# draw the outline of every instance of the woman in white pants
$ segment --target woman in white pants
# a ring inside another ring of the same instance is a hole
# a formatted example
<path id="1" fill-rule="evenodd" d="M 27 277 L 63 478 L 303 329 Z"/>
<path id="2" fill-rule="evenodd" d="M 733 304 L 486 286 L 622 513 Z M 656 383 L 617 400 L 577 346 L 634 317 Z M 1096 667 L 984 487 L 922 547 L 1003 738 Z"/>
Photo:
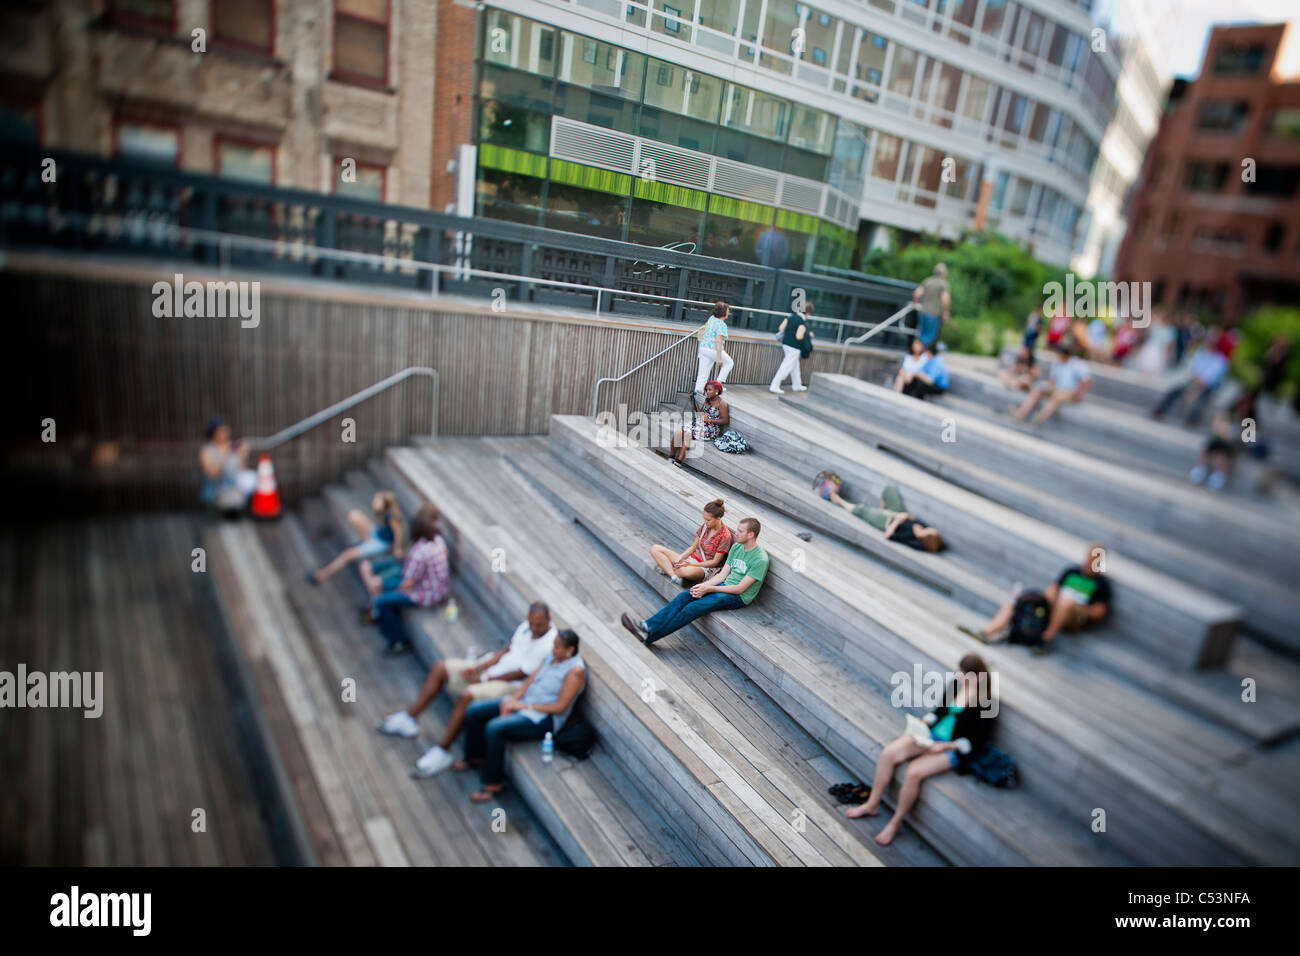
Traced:
<path id="1" fill-rule="evenodd" d="M 806 338 L 809 333 L 805 320 L 813 311 L 813 305 L 809 302 L 804 304 L 804 312 L 802 316 L 796 311 L 792 312 L 792 316 L 782 320 L 777 332 L 782 335 L 781 340 L 783 359 L 768 389 L 775 394 L 782 394 L 781 384 L 787 376 L 791 379 L 793 391 L 798 392 L 806 390 L 802 383 L 800 363 Z M 794 322 L 789 321 L 793 316 Z"/>
<path id="2" fill-rule="evenodd" d="M 705 384 L 709 379 L 709 374 L 716 362 L 721 367 L 716 380 L 724 384 L 734 364 L 730 356 L 723 349 L 723 344 L 728 336 L 726 321 L 729 315 L 729 306 L 721 301 L 716 301 L 713 307 L 712 313 L 701 335 L 698 353 L 698 372 L 694 390 L 697 395 L 702 395 Z"/>

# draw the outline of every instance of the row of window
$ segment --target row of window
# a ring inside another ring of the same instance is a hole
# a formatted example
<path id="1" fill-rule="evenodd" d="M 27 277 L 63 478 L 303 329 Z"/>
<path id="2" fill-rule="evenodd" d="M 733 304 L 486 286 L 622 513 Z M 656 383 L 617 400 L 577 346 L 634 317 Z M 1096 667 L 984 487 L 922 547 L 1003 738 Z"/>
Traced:
<path id="1" fill-rule="evenodd" d="M 1239 227 L 1219 225 L 1202 225 L 1195 228 L 1187 239 L 1193 251 L 1216 252 L 1226 254 L 1240 255 L 1248 251 L 1249 243 L 1243 230 Z M 1281 252 L 1286 242 L 1287 224 L 1279 220 L 1269 222 L 1260 239 L 1259 251 L 1268 254 Z M 1167 244 L 1177 244 L 1184 239 L 1184 212 L 1178 208 L 1170 211 L 1160 226 L 1158 238 Z M 1137 235 L 1142 238 L 1149 236 L 1152 224 L 1150 211 L 1145 211 L 1139 218 L 1136 228 Z"/>
<path id="2" fill-rule="evenodd" d="M 736 51 L 741 58 L 790 76 L 803 62 L 845 77 L 850 76 L 864 30 L 799 1 L 795 0 L 726 0 L 637 0 L 625 6 L 622 20 L 674 38 L 724 52 Z M 865 0 L 875 17 L 882 11 L 1014 65 L 1029 73 L 1045 72 L 1069 86 L 1076 79 L 1093 92 L 1101 103 L 1109 103 L 1115 82 L 1097 63 L 1090 66 L 1086 38 L 1028 6 L 1006 0 Z M 579 5 L 607 13 L 611 5 L 603 0 L 574 0 Z"/>
<path id="3" fill-rule="evenodd" d="M 566 32 L 494 9 L 487 17 L 484 47 L 486 63 L 559 80 L 593 91 L 592 97 L 568 91 L 556 101 L 555 111 L 597 125 L 605 125 L 720 155 L 730 155 L 711 131 L 715 125 L 822 155 L 836 155 L 862 141 L 855 128 L 829 113 L 651 57 Z M 853 67 L 865 82 L 853 84 L 852 95 L 876 103 L 902 110 L 942 128 L 958 127 L 1002 148 L 1030 152 L 1083 178 L 1091 172 L 1098 148 L 1080 126 L 1062 112 L 884 38 L 858 30 L 873 53 Z M 756 141 L 734 158 L 820 180 L 815 160 L 798 168 L 778 165 L 790 155 Z M 635 110 L 621 106 L 620 99 L 644 103 L 660 128 L 637 130 Z M 502 99 L 498 86 L 509 82 L 501 73 L 486 70 L 484 96 Z M 534 84 L 533 108 L 545 113 L 552 87 Z M 852 183 L 832 184 L 853 194 Z"/>
<path id="4" fill-rule="evenodd" d="M 1195 119 L 1195 128 L 1201 131 L 1221 133 L 1236 133 L 1241 131 L 1251 114 L 1251 104 L 1246 101 L 1205 101 L 1200 106 Z M 1270 111 L 1265 121 L 1264 132 L 1267 137 L 1283 139 L 1300 139 L 1300 108 L 1284 107 Z"/>
<path id="5" fill-rule="evenodd" d="M 179 168 L 181 164 L 181 131 L 179 126 L 121 119 L 115 126 L 115 153 L 122 158 Z M 277 146 L 270 144 L 246 141 L 238 138 L 219 135 L 213 139 L 213 174 L 246 182 L 273 185 L 277 180 Z M 334 157 L 333 191 L 341 195 L 383 202 L 385 196 L 386 167 L 358 162 L 349 157 Z"/>
<path id="6" fill-rule="evenodd" d="M 265 56 L 274 56 L 276 49 L 276 0 L 210 0 L 207 24 L 180 24 L 177 19 L 177 0 L 110 0 L 107 12 L 110 22 L 120 26 L 152 30 L 173 34 L 179 30 L 187 35 L 195 26 L 205 26 L 212 44 Z M 333 79 L 386 87 L 389 83 L 389 31 L 391 20 L 391 0 L 333 0 Z"/>

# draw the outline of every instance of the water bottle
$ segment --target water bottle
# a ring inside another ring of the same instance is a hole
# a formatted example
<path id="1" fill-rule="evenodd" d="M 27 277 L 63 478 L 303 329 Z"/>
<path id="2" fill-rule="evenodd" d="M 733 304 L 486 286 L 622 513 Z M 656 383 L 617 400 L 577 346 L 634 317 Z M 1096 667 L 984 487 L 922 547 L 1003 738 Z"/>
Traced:
<path id="1" fill-rule="evenodd" d="M 459 614 L 458 604 L 454 598 L 450 598 L 447 602 L 445 609 L 445 617 L 448 622 L 454 624 L 458 620 Z"/>
<path id="2" fill-rule="evenodd" d="M 552 763 L 554 751 L 554 742 L 552 732 L 547 732 L 542 742 L 542 762 L 548 766 Z"/>

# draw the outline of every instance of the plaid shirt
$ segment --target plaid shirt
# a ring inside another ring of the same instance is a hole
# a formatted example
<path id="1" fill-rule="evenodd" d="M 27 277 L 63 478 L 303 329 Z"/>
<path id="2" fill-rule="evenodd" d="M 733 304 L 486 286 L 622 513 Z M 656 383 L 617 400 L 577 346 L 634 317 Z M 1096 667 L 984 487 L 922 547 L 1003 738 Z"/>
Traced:
<path id="1" fill-rule="evenodd" d="M 414 544 L 408 554 L 403 571 L 403 580 L 414 582 L 407 594 L 419 605 L 429 607 L 438 604 L 448 596 L 450 584 L 449 556 L 445 540 L 439 535 L 432 540 L 422 539 Z"/>

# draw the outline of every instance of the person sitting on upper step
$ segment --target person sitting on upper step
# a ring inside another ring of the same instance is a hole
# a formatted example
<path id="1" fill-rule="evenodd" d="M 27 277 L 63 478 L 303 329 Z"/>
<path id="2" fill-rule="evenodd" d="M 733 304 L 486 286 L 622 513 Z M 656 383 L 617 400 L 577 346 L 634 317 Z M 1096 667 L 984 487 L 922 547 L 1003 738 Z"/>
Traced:
<path id="1" fill-rule="evenodd" d="M 437 661 L 430 669 L 415 703 L 406 710 L 389 715 L 379 727 L 380 732 L 410 739 L 418 735 L 417 718 L 444 688 L 456 699 L 452 713 L 440 742 L 421 756 L 412 769 L 412 775 L 418 777 L 432 776 L 450 767 L 454 760 L 449 750 L 463 728 L 467 709 L 477 701 L 499 699 L 517 690 L 524 679 L 537 671 L 551 655 L 556 634 L 547 605 L 539 601 L 530 606 L 527 620 L 520 624 L 505 647 L 479 660 L 455 658 Z"/>
<path id="2" fill-rule="evenodd" d="M 733 544 L 722 567 L 716 574 L 681 593 L 648 620 L 636 621 L 626 613 L 621 614 L 621 624 L 648 646 L 706 614 L 719 610 L 735 609 L 750 604 L 760 590 L 768 571 L 769 557 L 757 543 L 761 523 L 755 518 L 744 518 L 738 523 Z"/>
<path id="3" fill-rule="evenodd" d="M 1106 550 L 1098 544 L 1089 544 L 1084 564 L 1067 567 L 1044 593 L 1021 590 L 1017 583 L 1012 600 L 1003 605 L 982 630 L 975 630 L 959 625 L 958 629 L 986 644 L 1006 642 L 1031 646 L 1035 654 L 1049 653 L 1060 630 L 1075 631 L 1103 622 L 1110 612 L 1112 600 L 1110 585 L 1104 572 Z"/>
<path id="4" fill-rule="evenodd" d="M 362 513 L 360 509 L 352 509 L 347 516 L 348 523 L 362 540 L 358 543 L 347 548 L 320 570 L 306 573 L 307 582 L 315 585 L 327 579 L 352 562 L 364 560 L 374 561 L 382 557 L 391 557 L 394 561 L 403 558 L 403 521 L 400 507 L 394 492 L 382 491 L 374 494 L 371 504 L 373 520 Z"/>
<path id="5" fill-rule="evenodd" d="M 1010 366 L 999 371 L 999 380 L 1004 387 L 1010 390 L 1026 392 L 1032 388 L 1037 380 L 1038 370 L 1034 350 L 1029 345 L 1021 347 L 1015 359 Z"/>
<path id="6" fill-rule="evenodd" d="M 409 642 L 401 614 L 402 607 L 433 607 L 446 599 L 450 589 L 449 555 L 445 541 L 435 528 L 440 514 L 434 505 L 426 503 L 419 508 L 409 524 L 413 544 L 401 569 L 393 568 L 381 579 L 382 591 L 372 599 L 371 604 L 362 608 L 362 620 L 367 623 L 377 623 L 387 642 L 386 653 L 401 653 L 409 649 Z"/>
<path id="7" fill-rule="evenodd" d="M 715 569 L 723 563 L 733 543 L 732 533 L 723 522 L 725 508 L 722 499 L 716 499 L 703 506 L 703 523 L 697 531 L 694 542 L 678 555 L 662 544 L 651 544 L 650 554 L 659 572 L 678 584 L 685 582 L 694 583 L 712 575 Z"/>
<path id="8" fill-rule="evenodd" d="M 931 395 L 940 395 L 947 391 L 950 383 L 950 376 L 945 362 L 939 355 L 935 344 L 925 345 L 924 361 L 919 370 L 913 373 L 902 389 L 903 394 L 921 399 Z"/>
<path id="9" fill-rule="evenodd" d="M 473 802 L 488 802 L 503 790 L 505 744 L 512 740 L 542 740 L 548 733 L 559 734 L 586 684 L 585 664 L 579 653 L 579 637 L 574 631 L 567 629 L 558 633 L 553 640 L 551 656 L 510 695 L 499 700 L 482 700 L 469 705 L 465 721 L 465 759 L 452 766 L 457 772 L 479 767 L 482 788 L 470 796 Z"/>
<path id="10" fill-rule="evenodd" d="M 704 385 L 704 407 L 696 406 L 696 410 L 702 413 L 702 417 L 693 420 L 691 424 L 674 432 L 670 438 L 669 461 L 681 468 L 692 438 L 712 443 L 719 450 L 730 453 L 741 453 L 748 450 L 748 445 L 740 434 L 730 427 L 729 406 L 721 397 L 725 387 L 720 381 L 711 380 Z"/>
<path id="11" fill-rule="evenodd" d="M 929 727 L 929 742 L 923 743 L 911 733 L 905 733 L 884 747 L 878 760 L 868 798 L 865 802 L 845 811 L 850 818 L 876 815 L 899 764 L 908 763 L 892 817 L 874 840 L 886 847 L 896 836 L 906 815 L 914 806 L 926 779 L 951 770 L 968 774 L 970 762 L 987 747 L 994 731 L 998 705 L 990 694 L 991 683 L 988 667 L 978 655 L 968 653 L 959 663 L 956 677 L 947 692 L 944 704 L 922 719 Z"/>
<path id="12" fill-rule="evenodd" d="M 919 337 L 913 337 L 909 344 L 909 354 L 905 356 L 899 369 L 895 376 L 893 385 L 895 392 L 904 392 L 905 388 L 910 384 L 917 373 L 921 371 L 926 361 L 925 345 Z"/>
<path id="13" fill-rule="evenodd" d="M 1018 420 L 1024 420 L 1043 398 L 1049 399 L 1032 421 L 1035 426 L 1042 425 L 1056 413 L 1063 404 L 1080 402 L 1091 385 L 1091 373 L 1086 361 L 1077 355 L 1075 347 L 1066 340 L 1053 347 L 1057 357 L 1049 369 L 1049 379 L 1034 386 L 1024 401 L 1012 414 Z"/>
<path id="14" fill-rule="evenodd" d="M 863 504 L 854 504 L 841 496 L 842 482 L 836 474 L 822 471 L 815 480 L 814 489 L 821 497 L 838 505 L 883 533 L 886 539 L 917 549 L 936 553 L 944 549 L 946 545 L 939 531 L 933 527 L 924 524 L 906 511 L 900 490 L 896 484 L 889 484 L 882 490 L 881 507 L 873 507 Z"/>

